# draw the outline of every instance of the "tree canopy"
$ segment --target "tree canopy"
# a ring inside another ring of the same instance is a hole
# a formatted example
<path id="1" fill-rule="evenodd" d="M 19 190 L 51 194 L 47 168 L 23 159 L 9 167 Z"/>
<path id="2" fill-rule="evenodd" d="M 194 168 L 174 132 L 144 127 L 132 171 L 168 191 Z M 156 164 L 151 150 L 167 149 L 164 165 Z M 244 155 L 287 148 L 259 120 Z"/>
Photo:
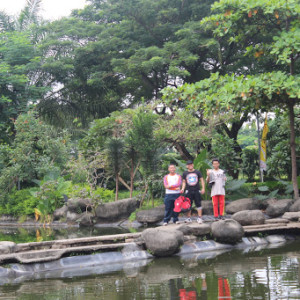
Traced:
<path id="1" fill-rule="evenodd" d="M 207 153 L 207 158 L 219 156 L 231 177 L 238 179 L 245 166 L 254 165 L 249 172 L 242 172 L 252 180 L 255 176 L 257 138 L 247 139 L 247 147 L 240 142 L 239 133 L 254 116 L 259 119 L 266 112 L 273 112 L 275 125 L 282 113 L 284 124 L 289 124 L 287 135 L 282 133 L 285 156 L 288 137 L 291 156 L 280 166 L 273 155 L 272 167 L 267 174 L 271 177 L 277 174 L 293 179 L 294 197 L 298 198 L 297 173 L 297 154 L 299 157 L 299 141 L 296 137 L 299 125 L 300 67 L 300 37 L 299 0 L 222 0 L 218 1 L 176 0 L 89 0 L 84 9 L 74 10 L 70 16 L 52 22 L 42 20 L 39 16 L 39 8 L 42 0 L 28 0 L 20 14 L 14 18 L 2 12 L 0 16 L 0 158 L 1 179 L 12 166 L 20 165 L 18 179 L 14 181 L 27 185 L 25 178 L 35 179 L 46 174 L 38 171 L 40 167 L 37 156 L 29 166 L 25 160 L 13 161 L 9 153 L 13 151 L 35 154 L 44 162 L 48 147 L 40 149 L 38 144 L 44 137 L 29 138 L 33 152 L 27 152 L 26 140 L 18 140 L 22 131 L 17 120 L 25 120 L 33 109 L 32 123 L 43 122 L 41 126 L 52 140 L 59 141 L 58 137 L 50 134 L 44 125 L 51 124 L 59 132 L 59 128 L 67 128 L 78 134 L 72 136 L 71 166 L 58 166 L 62 176 L 71 176 L 69 169 L 75 170 L 77 163 L 83 171 L 77 178 L 92 176 L 94 185 L 99 183 L 100 173 L 114 178 L 116 191 L 122 186 L 130 190 L 130 196 L 136 187 L 135 178 L 142 182 L 143 189 L 153 194 L 155 183 L 160 177 L 165 161 L 194 159 L 200 153 Z M 271 145 L 280 144 L 279 139 L 273 139 Z"/>

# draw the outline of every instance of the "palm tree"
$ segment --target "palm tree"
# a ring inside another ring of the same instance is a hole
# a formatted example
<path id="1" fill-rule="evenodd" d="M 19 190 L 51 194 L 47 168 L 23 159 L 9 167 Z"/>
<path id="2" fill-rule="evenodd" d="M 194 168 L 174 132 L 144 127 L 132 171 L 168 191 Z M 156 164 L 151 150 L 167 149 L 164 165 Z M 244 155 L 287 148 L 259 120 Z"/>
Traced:
<path id="1" fill-rule="evenodd" d="M 18 16 L 14 17 L 7 14 L 3 11 L 0 11 L 0 32 L 23 31 L 24 31 L 28 30 L 31 25 L 36 24 L 40 24 L 41 20 L 42 20 L 39 14 L 41 8 L 42 0 L 27 0 L 26 3 L 25 7 L 23 8 Z"/>
<path id="2" fill-rule="evenodd" d="M 115 177 L 116 185 L 116 189 L 115 200 L 118 200 L 119 183 L 120 179 L 120 173 L 122 168 L 124 164 L 124 142 L 121 138 L 111 138 L 106 142 L 106 149 L 107 157 L 109 168 L 109 173 L 113 173 L 111 174 Z"/>

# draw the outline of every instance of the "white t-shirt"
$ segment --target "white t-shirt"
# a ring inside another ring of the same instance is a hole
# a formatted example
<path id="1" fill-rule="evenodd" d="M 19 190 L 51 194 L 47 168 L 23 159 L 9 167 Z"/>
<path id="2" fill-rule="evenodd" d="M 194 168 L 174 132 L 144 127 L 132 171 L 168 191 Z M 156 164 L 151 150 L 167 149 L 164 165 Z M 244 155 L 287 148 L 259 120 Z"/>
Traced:
<path id="1" fill-rule="evenodd" d="M 166 194 L 176 194 L 180 193 L 181 180 L 181 176 L 178 174 L 171 175 L 169 174 L 165 176 L 164 179 L 165 184 L 166 184 L 172 188 L 166 189 Z"/>
<path id="2" fill-rule="evenodd" d="M 211 196 L 220 195 L 225 195 L 225 177 L 226 177 L 223 170 L 221 169 L 217 170 L 219 171 L 214 170 L 210 170 L 211 173 L 212 171 L 212 175 L 213 179 L 215 182 L 212 186 L 211 192 Z"/>

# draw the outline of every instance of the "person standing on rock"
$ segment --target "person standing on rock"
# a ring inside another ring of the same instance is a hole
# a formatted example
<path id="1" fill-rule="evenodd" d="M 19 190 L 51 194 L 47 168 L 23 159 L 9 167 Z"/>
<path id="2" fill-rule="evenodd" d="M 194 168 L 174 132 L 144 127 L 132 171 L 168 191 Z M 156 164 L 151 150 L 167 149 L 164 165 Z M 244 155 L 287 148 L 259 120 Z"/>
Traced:
<path id="1" fill-rule="evenodd" d="M 204 180 L 200 171 L 194 169 L 194 166 L 193 161 L 189 160 L 186 164 L 188 170 L 184 172 L 182 178 L 183 176 L 183 182 L 181 190 L 181 193 L 184 193 L 186 189 L 186 197 L 190 199 L 191 201 L 191 206 L 194 200 L 197 209 L 198 215 L 197 221 L 199 224 L 203 223 L 202 218 L 201 195 L 205 193 L 205 187 Z M 190 210 L 187 214 L 187 219 L 186 217 L 185 223 L 189 223 L 192 222 L 191 217 L 191 212 Z M 200 188 L 199 179 L 201 182 L 201 186 L 202 188 L 200 192 Z"/>
<path id="2" fill-rule="evenodd" d="M 225 209 L 225 186 L 226 178 L 224 170 L 223 170 L 219 168 L 220 164 L 218 159 L 213 159 L 212 161 L 213 169 L 211 170 L 207 170 L 207 176 L 206 180 L 211 186 L 211 194 L 213 205 L 214 216 L 215 220 L 217 220 L 224 219 Z"/>
<path id="3" fill-rule="evenodd" d="M 174 203 L 176 199 L 180 196 L 180 187 L 182 183 L 182 179 L 180 175 L 176 173 L 176 167 L 174 164 L 170 164 L 168 168 L 169 174 L 165 176 L 164 177 L 165 196 L 164 199 L 165 209 L 165 213 L 163 223 L 164 226 L 166 226 L 173 216 L 173 222 L 177 224 L 178 222 L 178 216 L 179 214 L 173 211 L 174 209 Z"/>

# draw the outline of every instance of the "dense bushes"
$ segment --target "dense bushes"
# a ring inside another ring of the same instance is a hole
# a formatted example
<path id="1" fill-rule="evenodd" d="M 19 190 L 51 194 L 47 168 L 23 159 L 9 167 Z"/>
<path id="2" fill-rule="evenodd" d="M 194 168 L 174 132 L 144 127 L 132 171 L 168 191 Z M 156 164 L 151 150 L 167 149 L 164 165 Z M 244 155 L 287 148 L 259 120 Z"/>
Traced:
<path id="1" fill-rule="evenodd" d="M 2 146 L 0 149 L 0 170 L 1 174 L 0 179 L 0 193 L 3 194 L 16 186 L 19 188 L 25 188 L 32 185 L 33 180 L 42 178 L 50 172 L 60 173 L 64 167 L 70 155 L 69 142 L 69 138 L 66 132 L 58 132 L 52 127 L 43 123 L 34 111 L 31 111 L 26 114 L 21 114 L 15 122 L 15 138 L 11 146 Z"/>

